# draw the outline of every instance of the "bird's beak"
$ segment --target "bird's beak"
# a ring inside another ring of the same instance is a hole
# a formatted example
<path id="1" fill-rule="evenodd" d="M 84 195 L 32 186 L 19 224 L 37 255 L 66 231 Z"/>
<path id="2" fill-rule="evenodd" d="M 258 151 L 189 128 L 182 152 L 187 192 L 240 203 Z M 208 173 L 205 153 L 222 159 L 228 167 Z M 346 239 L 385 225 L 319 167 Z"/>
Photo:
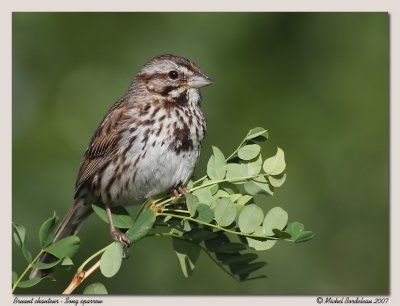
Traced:
<path id="1" fill-rule="evenodd" d="M 213 83 L 212 80 L 205 75 L 203 74 L 198 74 L 191 76 L 188 80 L 188 86 L 192 88 L 200 88 L 204 87 Z"/>

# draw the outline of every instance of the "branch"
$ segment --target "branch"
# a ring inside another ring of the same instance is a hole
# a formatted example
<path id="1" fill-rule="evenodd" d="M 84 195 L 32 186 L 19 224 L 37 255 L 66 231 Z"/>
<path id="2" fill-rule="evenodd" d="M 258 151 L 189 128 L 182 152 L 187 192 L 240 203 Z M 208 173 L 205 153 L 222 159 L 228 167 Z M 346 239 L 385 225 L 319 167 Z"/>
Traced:
<path id="1" fill-rule="evenodd" d="M 100 260 L 98 260 L 95 264 L 86 271 L 78 271 L 74 276 L 72 280 L 68 286 L 63 292 L 62 294 L 70 294 L 78 287 L 94 272 L 100 267 Z"/>

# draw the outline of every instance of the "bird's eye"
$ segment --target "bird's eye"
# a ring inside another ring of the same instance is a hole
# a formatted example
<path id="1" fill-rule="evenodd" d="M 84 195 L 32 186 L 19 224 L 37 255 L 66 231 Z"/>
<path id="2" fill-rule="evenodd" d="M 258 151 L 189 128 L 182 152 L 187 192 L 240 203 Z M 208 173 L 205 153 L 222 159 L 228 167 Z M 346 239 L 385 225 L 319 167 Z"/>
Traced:
<path id="1" fill-rule="evenodd" d="M 176 70 L 173 70 L 168 73 L 168 74 L 170 78 L 174 80 L 178 78 L 179 74 L 178 73 Z"/>

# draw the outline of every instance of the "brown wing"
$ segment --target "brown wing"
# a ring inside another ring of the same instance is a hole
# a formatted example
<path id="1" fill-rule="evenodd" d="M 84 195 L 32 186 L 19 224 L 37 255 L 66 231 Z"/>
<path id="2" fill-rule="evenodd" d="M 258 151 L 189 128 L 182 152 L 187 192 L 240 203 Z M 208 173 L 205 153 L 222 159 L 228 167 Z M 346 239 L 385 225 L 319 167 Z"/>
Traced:
<path id="1" fill-rule="evenodd" d="M 120 103 L 124 101 L 119 101 L 112 107 L 92 137 L 89 145 L 84 154 L 80 167 L 76 183 L 76 192 L 78 192 L 81 186 L 86 182 L 91 179 L 98 168 L 112 157 L 113 153 L 118 148 L 118 144 L 122 134 L 122 123 L 125 119 L 123 115 L 123 104 Z"/>

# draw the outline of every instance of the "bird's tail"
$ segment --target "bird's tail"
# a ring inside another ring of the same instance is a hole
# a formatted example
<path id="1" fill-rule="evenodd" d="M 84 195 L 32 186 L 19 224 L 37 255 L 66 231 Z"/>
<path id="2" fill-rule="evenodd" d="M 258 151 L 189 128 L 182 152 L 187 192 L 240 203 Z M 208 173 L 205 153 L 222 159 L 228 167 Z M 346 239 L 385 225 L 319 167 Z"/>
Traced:
<path id="1" fill-rule="evenodd" d="M 71 208 L 56 229 L 54 234 L 53 243 L 54 243 L 68 236 L 77 234 L 84 222 L 87 218 L 92 212 L 91 205 L 79 200 L 76 200 Z M 51 269 L 45 270 L 33 269 L 30 275 L 30 278 L 38 277 L 42 277 L 49 274 L 51 271 Z M 44 253 L 37 262 L 47 263 L 52 262 L 55 258 L 54 256 L 48 253 Z"/>

